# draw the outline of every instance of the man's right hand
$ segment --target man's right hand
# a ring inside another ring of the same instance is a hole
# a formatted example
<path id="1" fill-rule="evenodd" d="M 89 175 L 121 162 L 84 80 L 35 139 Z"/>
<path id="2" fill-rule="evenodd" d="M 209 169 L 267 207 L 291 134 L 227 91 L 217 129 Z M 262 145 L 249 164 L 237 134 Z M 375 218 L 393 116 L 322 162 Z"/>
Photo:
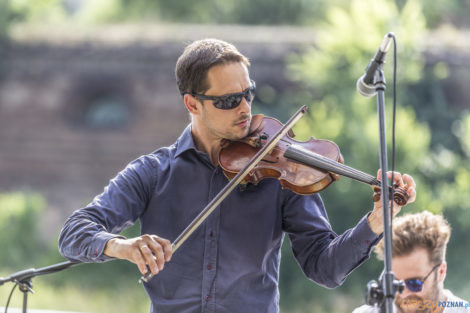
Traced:
<path id="1" fill-rule="evenodd" d="M 172 246 L 169 240 L 153 235 L 144 235 L 130 239 L 116 238 L 112 238 L 107 242 L 103 253 L 107 256 L 127 260 L 136 264 L 142 274 L 145 274 L 149 268 L 152 274 L 156 274 L 163 269 L 164 263 L 170 261 L 172 254 Z"/>

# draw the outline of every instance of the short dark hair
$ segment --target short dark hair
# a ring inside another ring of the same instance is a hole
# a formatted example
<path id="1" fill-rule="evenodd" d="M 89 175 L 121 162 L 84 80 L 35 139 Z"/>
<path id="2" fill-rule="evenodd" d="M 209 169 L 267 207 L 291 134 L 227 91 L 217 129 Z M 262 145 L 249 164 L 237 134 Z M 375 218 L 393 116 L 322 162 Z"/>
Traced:
<path id="1" fill-rule="evenodd" d="M 216 65 L 225 64 L 233 62 L 240 62 L 249 67 L 250 63 L 248 59 L 238 51 L 234 45 L 224 41 L 216 39 L 205 39 L 196 41 L 187 46 L 182 54 L 178 59 L 175 70 L 177 84 L 180 94 L 189 93 L 205 93 L 210 87 L 207 80 L 207 73 L 211 67 Z"/>
<path id="2" fill-rule="evenodd" d="M 446 247 L 451 234 L 451 227 L 442 215 L 437 215 L 427 211 L 424 211 L 419 213 L 409 214 L 393 219 L 392 244 L 392 254 L 399 257 L 407 255 L 417 248 L 423 248 L 427 250 L 430 262 L 434 264 L 442 263 L 445 259 Z M 383 260 L 384 248 L 383 240 L 381 240 L 375 249 L 378 258 Z"/>

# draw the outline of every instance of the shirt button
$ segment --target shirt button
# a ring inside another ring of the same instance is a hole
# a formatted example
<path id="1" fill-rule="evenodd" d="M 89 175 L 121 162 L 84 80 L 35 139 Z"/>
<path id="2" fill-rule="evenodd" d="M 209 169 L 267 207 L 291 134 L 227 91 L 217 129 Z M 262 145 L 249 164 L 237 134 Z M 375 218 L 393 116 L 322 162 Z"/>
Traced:
<path id="1" fill-rule="evenodd" d="M 206 301 L 209 301 L 210 297 L 208 294 L 205 298 Z"/>
<path id="2" fill-rule="evenodd" d="M 208 264 L 207 267 L 208 270 L 211 270 L 212 267 L 211 264 Z"/>
<path id="3" fill-rule="evenodd" d="M 211 237 L 213 237 L 213 231 L 211 231 L 209 235 Z"/>

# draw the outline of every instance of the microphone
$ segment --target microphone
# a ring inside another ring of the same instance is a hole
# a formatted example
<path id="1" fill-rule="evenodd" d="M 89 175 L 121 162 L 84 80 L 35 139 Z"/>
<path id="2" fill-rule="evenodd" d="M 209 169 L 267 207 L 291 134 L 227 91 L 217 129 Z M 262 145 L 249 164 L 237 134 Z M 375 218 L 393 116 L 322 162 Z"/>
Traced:
<path id="1" fill-rule="evenodd" d="M 385 61 L 385 57 L 387 52 L 390 47 L 394 34 L 391 32 L 384 36 L 384 38 L 381 44 L 374 57 L 370 62 L 366 69 L 365 74 L 360 77 L 357 81 L 356 87 L 358 92 L 365 97 L 373 97 L 376 93 L 376 88 L 373 84 L 374 77 L 377 70 Z"/>

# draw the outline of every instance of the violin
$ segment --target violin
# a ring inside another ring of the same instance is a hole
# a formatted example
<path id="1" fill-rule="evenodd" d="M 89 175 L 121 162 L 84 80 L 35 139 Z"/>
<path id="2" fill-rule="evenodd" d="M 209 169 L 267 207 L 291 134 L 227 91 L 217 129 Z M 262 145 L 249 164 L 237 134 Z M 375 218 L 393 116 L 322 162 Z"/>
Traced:
<path id="1" fill-rule="evenodd" d="M 316 193 L 326 188 L 341 177 L 345 176 L 370 185 L 374 186 L 374 201 L 380 200 L 380 181 L 374 177 L 346 165 L 338 147 L 333 141 L 316 139 L 312 137 L 308 140 L 303 142 L 293 139 L 294 133 L 290 129 L 287 134 L 281 138 L 276 146 L 266 154 L 244 178 L 242 184 L 251 183 L 255 185 L 264 178 L 277 178 L 282 186 L 298 194 L 305 195 Z M 252 124 L 249 135 L 243 139 L 225 144 L 220 153 L 218 161 L 226 176 L 231 179 L 250 162 L 252 158 L 258 151 L 283 125 L 277 119 L 256 114 L 252 119 Z M 408 195 L 405 188 L 390 187 L 390 195 L 398 205 L 403 206 L 408 202 Z"/>
<path id="2" fill-rule="evenodd" d="M 239 184 L 251 183 L 256 184 L 264 178 L 271 177 L 278 178 L 283 188 L 287 188 L 299 194 L 311 194 L 323 190 L 342 175 L 370 184 L 374 186 L 374 201 L 378 201 L 380 197 L 380 182 L 374 177 L 354 169 L 343 164 L 343 158 L 337 145 L 331 141 L 311 139 L 305 143 L 293 139 L 294 135 L 291 128 L 303 115 L 307 110 L 306 106 L 302 106 L 284 125 L 274 118 L 257 115 L 253 116 L 248 137 L 238 141 L 225 141 L 221 150 L 218 161 L 229 181 L 227 185 L 216 195 L 175 240 L 172 244 L 173 254 L 228 195 Z M 401 205 L 407 204 L 408 196 L 404 188 L 391 189 L 395 202 Z M 154 275 L 149 271 L 139 279 L 140 283 L 149 281 Z"/>

